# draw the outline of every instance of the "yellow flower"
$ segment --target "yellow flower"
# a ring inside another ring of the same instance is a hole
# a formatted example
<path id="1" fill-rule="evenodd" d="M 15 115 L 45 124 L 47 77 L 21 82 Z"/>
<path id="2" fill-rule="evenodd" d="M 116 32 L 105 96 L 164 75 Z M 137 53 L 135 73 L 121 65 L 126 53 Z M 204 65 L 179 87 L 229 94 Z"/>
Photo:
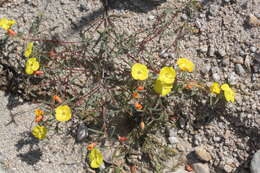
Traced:
<path id="1" fill-rule="evenodd" d="M 40 109 L 36 109 L 35 111 L 35 115 L 37 116 L 41 116 L 45 113 Z"/>
<path id="2" fill-rule="evenodd" d="M 220 87 L 220 85 L 216 82 L 215 82 L 211 85 L 210 89 L 211 93 L 219 94 L 221 90 Z"/>
<path id="3" fill-rule="evenodd" d="M 103 163 L 103 156 L 100 150 L 96 148 L 92 149 L 88 156 L 90 163 L 91 168 L 99 168 Z"/>
<path id="4" fill-rule="evenodd" d="M 137 63 L 133 65 L 131 71 L 132 77 L 136 80 L 146 80 L 148 77 L 148 73 L 149 71 L 145 65 L 138 63 Z"/>
<path id="5" fill-rule="evenodd" d="M 26 47 L 24 54 L 24 56 L 28 58 L 31 54 L 32 53 L 33 43 L 34 42 L 29 42 Z"/>
<path id="6" fill-rule="evenodd" d="M 8 20 L 8 19 L 4 17 L 5 18 L 1 18 L 0 21 L 0 28 L 1 26 L 4 30 L 8 30 L 12 25 L 16 23 L 16 21 L 14 20 Z"/>
<path id="7" fill-rule="evenodd" d="M 155 81 L 154 88 L 154 90 L 156 93 L 162 95 L 160 96 L 165 96 L 169 93 L 171 92 L 172 86 L 171 84 L 166 84 L 162 82 L 158 79 Z"/>
<path id="8" fill-rule="evenodd" d="M 224 95 L 227 101 L 229 101 L 234 102 L 235 100 L 235 92 L 230 88 L 228 84 L 223 84 L 221 87 L 221 88 L 224 92 Z"/>
<path id="9" fill-rule="evenodd" d="M 185 71 L 192 72 L 194 68 L 194 66 L 193 62 L 185 58 L 180 58 L 179 60 L 178 58 L 177 64 L 181 70 Z"/>
<path id="10" fill-rule="evenodd" d="M 37 71 L 39 69 L 40 65 L 40 64 L 37 60 L 37 58 L 29 58 L 26 63 L 26 69 L 25 70 L 26 74 L 30 74 L 29 75 L 34 73 L 34 71 Z"/>
<path id="11" fill-rule="evenodd" d="M 176 71 L 171 67 L 164 67 L 160 70 L 159 79 L 160 81 L 166 84 L 170 84 L 174 83 L 176 75 Z"/>
<path id="12" fill-rule="evenodd" d="M 55 114 L 56 112 L 55 116 L 57 120 L 62 122 L 70 120 L 72 115 L 71 112 L 71 110 L 69 106 L 67 105 L 62 105 L 58 106 L 55 110 Z"/>
<path id="13" fill-rule="evenodd" d="M 46 127 L 37 125 L 37 126 L 34 127 L 32 131 L 32 133 L 36 138 L 40 139 L 44 139 L 46 137 L 47 131 Z"/>

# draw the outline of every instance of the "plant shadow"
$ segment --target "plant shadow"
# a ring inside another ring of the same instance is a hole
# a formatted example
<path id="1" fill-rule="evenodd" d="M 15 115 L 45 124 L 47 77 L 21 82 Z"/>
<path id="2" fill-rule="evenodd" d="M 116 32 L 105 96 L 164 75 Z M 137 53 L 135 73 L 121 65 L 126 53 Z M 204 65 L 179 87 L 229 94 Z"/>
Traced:
<path id="1" fill-rule="evenodd" d="M 27 152 L 18 154 L 17 157 L 19 157 L 21 160 L 22 161 L 29 165 L 34 165 L 39 162 L 42 156 L 42 152 L 38 146 L 39 140 L 35 139 L 32 135 L 31 132 L 25 132 L 20 135 L 23 137 L 23 138 L 19 140 L 15 146 L 17 151 L 18 152 L 22 150 L 22 149 L 26 147 L 26 148 L 29 147 L 28 151 Z"/>

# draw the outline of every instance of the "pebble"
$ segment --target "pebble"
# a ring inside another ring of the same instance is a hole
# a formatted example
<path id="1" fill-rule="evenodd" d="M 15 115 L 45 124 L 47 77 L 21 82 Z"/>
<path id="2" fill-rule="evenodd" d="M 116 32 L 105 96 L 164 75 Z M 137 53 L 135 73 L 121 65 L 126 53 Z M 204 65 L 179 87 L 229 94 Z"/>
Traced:
<path id="1" fill-rule="evenodd" d="M 238 76 L 234 73 L 236 72 L 232 72 L 228 74 L 228 83 L 232 85 L 236 85 L 238 80 Z"/>
<path id="2" fill-rule="evenodd" d="M 101 150 L 103 157 L 104 161 L 111 164 L 113 163 L 113 159 L 115 150 L 114 148 L 105 148 L 107 149 L 103 149 Z"/>
<path id="3" fill-rule="evenodd" d="M 84 140 L 88 137 L 88 129 L 86 125 L 84 124 L 82 124 L 78 127 L 77 132 L 77 141 L 80 142 Z"/>
<path id="4" fill-rule="evenodd" d="M 237 74 L 244 75 L 246 72 L 241 64 L 236 64 L 235 68 L 237 73 Z"/>
<path id="5" fill-rule="evenodd" d="M 220 75 L 218 73 L 214 73 L 212 76 L 214 81 L 219 82 L 220 80 Z"/>
<path id="6" fill-rule="evenodd" d="M 155 18 L 155 16 L 151 15 L 149 17 L 148 15 L 148 20 L 154 20 Z"/>
<path id="7" fill-rule="evenodd" d="M 212 158 L 210 154 L 203 148 L 205 147 L 200 146 L 195 148 L 195 153 L 198 158 L 203 161 L 210 161 Z"/>
<path id="8" fill-rule="evenodd" d="M 174 136 L 168 138 L 168 139 L 171 144 L 176 144 L 180 142 L 178 138 L 176 137 L 172 137 Z"/>
<path id="9" fill-rule="evenodd" d="M 250 51 L 254 53 L 254 51 L 255 53 L 257 49 L 255 48 L 257 47 L 252 46 L 250 47 Z"/>
<path id="10" fill-rule="evenodd" d="M 188 18 L 186 14 L 184 14 L 186 13 L 182 14 L 181 19 L 183 20 L 187 20 Z"/>
<path id="11" fill-rule="evenodd" d="M 248 19 L 248 23 L 252 26 L 260 26 L 260 22 L 257 18 L 257 17 L 252 14 L 249 14 Z"/>
<path id="12" fill-rule="evenodd" d="M 204 74 L 207 74 L 210 70 L 211 69 L 211 65 L 210 64 L 206 64 L 201 68 L 201 72 Z"/>
<path id="13" fill-rule="evenodd" d="M 251 161 L 250 167 L 251 173 L 260 173 L 260 165 L 259 167 L 260 163 L 260 150 L 258 150 L 254 155 Z"/>
<path id="14" fill-rule="evenodd" d="M 226 165 L 225 164 L 224 169 L 227 173 L 231 173 L 233 169 L 230 165 Z"/>
<path id="15" fill-rule="evenodd" d="M 210 168 L 209 170 L 208 164 L 199 163 L 195 163 L 191 165 L 193 166 L 192 167 L 195 173 L 210 173 Z"/>
<path id="16" fill-rule="evenodd" d="M 226 55 L 226 51 L 222 48 L 217 51 L 220 56 L 223 57 Z"/>

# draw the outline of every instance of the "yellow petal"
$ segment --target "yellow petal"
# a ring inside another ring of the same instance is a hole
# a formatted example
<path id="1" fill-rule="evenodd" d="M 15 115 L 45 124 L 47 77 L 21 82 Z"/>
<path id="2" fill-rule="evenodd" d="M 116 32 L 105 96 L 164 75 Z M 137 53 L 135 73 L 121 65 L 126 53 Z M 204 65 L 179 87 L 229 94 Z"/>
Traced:
<path id="1" fill-rule="evenodd" d="M 37 125 L 37 126 L 34 127 L 32 131 L 32 133 L 36 138 L 40 139 L 44 139 L 46 137 L 47 131 L 46 127 Z"/>
<path id="2" fill-rule="evenodd" d="M 170 84 L 174 83 L 176 75 L 176 71 L 171 67 L 164 67 L 160 70 L 159 79 L 159 80 L 163 82 L 163 83 Z"/>
<path id="3" fill-rule="evenodd" d="M 26 49 L 24 53 L 24 56 L 28 58 L 31 54 L 32 53 L 33 43 L 34 42 L 29 42 L 26 47 Z"/>
<path id="4" fill-rule="evenodd" d="M 194 70 L 194 66 L 195 66 L 192 61 L 189 60 L 185 58 L 180 58 L 179 60 L 178 58 L 177 64 L 181 70 L 191 72 Z"/>
<path id="5" fill-rule="evenodd" d="M 155 81 L 154 88 L 154 90 L 156 93 L 162 95 L 160 96 L 165 96 L 171 92 L 172 86 L 173 85 L 166 84 L 161 81 L 158 79 Z"/>
<path id="6" fill-rule="evenodd" d="M 58 106 L 55 110 L 55 116 L 58 121 L 64 122 L 70 120 L 72 116 L 70 107 L 67 105 L 60 105 L 62 106 Z"/>
<path id="7" fill-rule="evenodd" d="M 146 80 L 148 77 L 149 70 L 148 69 L 145 65 L 138 63 L 137 63 L 133 65 L 131 71 L 132 77 L 136 80 Z"/>

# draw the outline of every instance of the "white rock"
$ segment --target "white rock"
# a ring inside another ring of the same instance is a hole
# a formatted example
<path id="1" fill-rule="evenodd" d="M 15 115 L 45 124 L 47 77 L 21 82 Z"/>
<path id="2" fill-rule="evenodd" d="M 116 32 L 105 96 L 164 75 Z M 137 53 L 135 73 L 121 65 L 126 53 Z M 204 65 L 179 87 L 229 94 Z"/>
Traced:
<path id="1" fill-rule="evenodd" d="M 210 173 L 210 171 L 208 165 L 208 164 L 199 163 L 195 163 L 192 165 L 192 169 L 193 168 L 195 173 Z"/>
<path id="2" fill-rule="evenodd" d="M 251 161 L 251 163 L 250 167 L 251 173 L 260 173 L 260 165 L 259 167 L 260 163 L 260 150 L 258 150 L 254 155 Z"/>

